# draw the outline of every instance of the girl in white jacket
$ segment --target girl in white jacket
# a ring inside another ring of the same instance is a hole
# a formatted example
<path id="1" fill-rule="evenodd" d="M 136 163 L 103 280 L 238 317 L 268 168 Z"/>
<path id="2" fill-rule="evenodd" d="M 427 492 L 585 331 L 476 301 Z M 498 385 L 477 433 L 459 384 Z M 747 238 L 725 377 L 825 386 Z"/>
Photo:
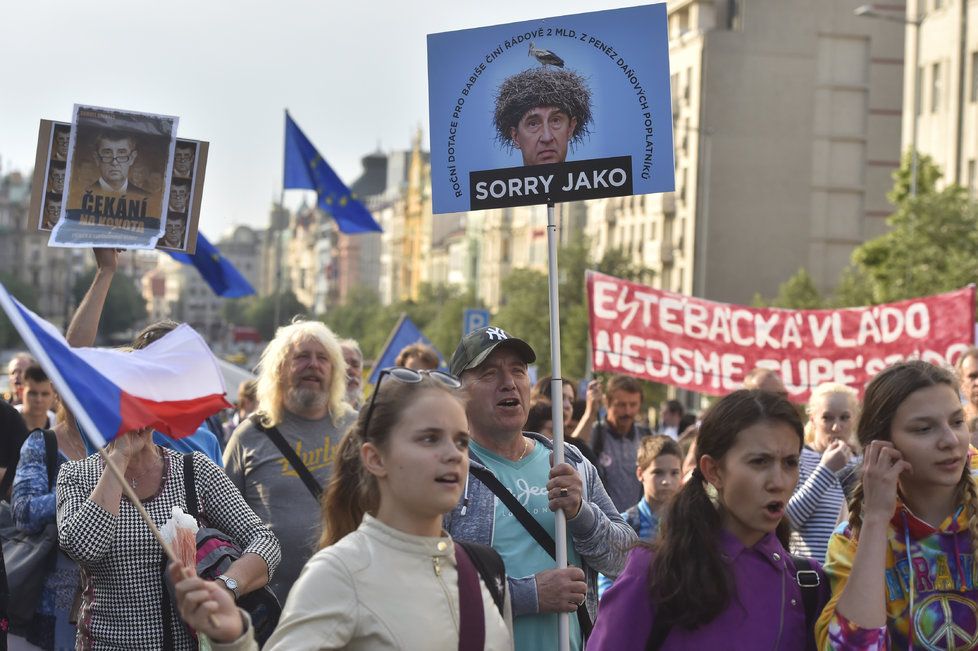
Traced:
<path id="1" fill-rule="evenodd" d="M 346 649 L 513 650 L 512 627 L 504 572 L 496 582 L 491 567 L 499 558 L 487 547 L 461 549 L 442 529 L 442 516 L 457 505 L 468 473 L 468 427 L 457 378 L 438 372 L 420 372 L 398 367 L 382 371 L 372 398 L 335 453 L 334 469 L 323 504 L 324 531 L 319 551 L 309 560 L 287 598 L 279 625 L 265 647 L 266 651 Z M 232 597 L 219 583 L 204 581 L 182 566 L 171 567 L 181 616 L 194 630 L 209 637 L 215 650 L 257 650 L 246 614 L 235 607 Z"/>

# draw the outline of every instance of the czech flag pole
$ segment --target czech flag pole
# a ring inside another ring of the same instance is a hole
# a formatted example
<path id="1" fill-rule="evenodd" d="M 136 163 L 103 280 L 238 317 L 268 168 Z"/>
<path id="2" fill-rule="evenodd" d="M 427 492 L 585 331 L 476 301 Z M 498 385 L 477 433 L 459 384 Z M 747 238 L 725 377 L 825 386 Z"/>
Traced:
<path id="1" fill-rule="evenodd" d="M 144 349 L 131 352 L 92 348 L 71 348 L 56 328 L 25 308 L 0 283 L 0 304 L 27 346 L 47 374 L 78 423 L 80 430 L 97 449 L 103 460 L 149 527 L 171 561 L 178 560 L 119 469 L 107 455 L 104 448 L 109 441 L 129 431 L 150 427 L 176 438 L 190 436 L 204 419 L 219 410 L 231 406 L 226 400 L 224 382 L 215 358 L 204 340 L 185 323 Z"/>

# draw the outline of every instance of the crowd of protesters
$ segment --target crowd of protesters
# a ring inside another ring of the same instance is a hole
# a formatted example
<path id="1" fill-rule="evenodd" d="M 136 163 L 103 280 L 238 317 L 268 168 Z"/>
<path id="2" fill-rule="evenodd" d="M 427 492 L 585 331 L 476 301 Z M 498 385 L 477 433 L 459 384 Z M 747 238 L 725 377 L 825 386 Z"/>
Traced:
<path id="1" fill-rule="evenodd" d="M 978 504 L 971 433 L 978 424 L 978 348 L 963 352 L 953 370 L 918 361 L 900 362 L 881 371 L 863 390 L 831 383 L 813 387 L 805 409 L 791 403 L 779 374 L 763 367 L 746 374 L 744 388 L 719 398 L 700 415 L 673 398 L 649 410 L 646 385 L 630 376 L 612 376 L 579 384 L 570 378 L 530 380 L 537 352 L 516 334 L 491 326 L 465 335 L 444 367 L 435 350 L 420 343 L 406 347 L 365 398 L 362 352 L 356 340 L 341 340 L 322 322 L 298 320 L 279 329 L 262 354 L 256 380 L 241 383 L 235 408 L 180 440 L 146 428 L 117 437 L 105 451 L 152 520 L 161 527 L 176 505 L 224 535 L 237 552 L 216 577 L 170 562 L 101 456 L 87 441 L 40 364 L 23 352 L 9 362 L 10 399 L 0 402 L 0 497 L 9 503 L 14 525 L 27 536 L 56 530 L 57 548 L 38 580 L 36 604 L 8 604 L 0 628 L 10 649 L 193 649 L 207 645 L 214 649 L 557 649 L 559 614 L 570 615 L 570 649 L 812 649 L 975 648 L 978 644 Z M 97 272 L 65 335 L 72 346 L 93 346 L 117 259 L 113 251 L 99 250 Z M 177 326 L 163 321 L 140 331 L 129 349 L 149 347 Z M 558 568 L 554 549 L 558 510 L 566 518 L 568 565 Z M 564 463 L 554 463 L 555 415 L 565 437 Z"/>

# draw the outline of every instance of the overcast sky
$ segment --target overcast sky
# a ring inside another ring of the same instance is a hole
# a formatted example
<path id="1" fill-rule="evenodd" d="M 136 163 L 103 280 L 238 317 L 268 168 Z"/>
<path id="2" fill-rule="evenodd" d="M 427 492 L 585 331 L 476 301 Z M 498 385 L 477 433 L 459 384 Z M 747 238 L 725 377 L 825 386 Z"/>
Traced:
<path id="1" fill-rule="evenodd" d="M 179 135 L 211 142 L 203 200 L 201 230 L 214 240 L 232 224 L 265 227 L 270 204 L 280 194 L 285 107 L 348 185 L 360 174 L 360 157 L 374 150 L 408 149 L 414 130 L 421 125 L 428 148 L 426 34 L 430 33 L 636 5 L 637 1 L 595 0 L 543 0 L 532 3 L 510 0 L 328 1 L 179 0 L 162 3 L 104 0 L 88 3 L 60 0 L 5 2 L 0 27 L 0 164 L 0 172 L 33 168 L 38 122 L 41 118 L 69 121 L 74 102 L 180 116 Z M 304 196 L 303 191 L 289 191 L 285 203 L 296 206 Z"/>

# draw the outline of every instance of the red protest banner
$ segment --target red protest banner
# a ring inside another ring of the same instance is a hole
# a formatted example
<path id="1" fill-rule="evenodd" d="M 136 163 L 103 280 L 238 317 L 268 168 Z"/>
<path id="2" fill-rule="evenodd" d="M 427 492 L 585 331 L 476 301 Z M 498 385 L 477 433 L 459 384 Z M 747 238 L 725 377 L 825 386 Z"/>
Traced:
<path id="1" fill-rule="evenodd" d="M 944 294 L 876 306 L 830 310 L 795 310 L 772 308 L 755 308 L 715 302 L 668 292 L 591 271 L 587 275 L 593 370 L 620 373 L 718 396 L 740 388 L 747 372 L 760 365 L 779 371 L 793 401 L 806 401 L 811 389 L 825 381 L 839 382 L 860 390 L 881 369 L 904 358 L 919 358 L 938 364 L 951 364 L 973 342 L 975 334 L 975 285 Z"/>

